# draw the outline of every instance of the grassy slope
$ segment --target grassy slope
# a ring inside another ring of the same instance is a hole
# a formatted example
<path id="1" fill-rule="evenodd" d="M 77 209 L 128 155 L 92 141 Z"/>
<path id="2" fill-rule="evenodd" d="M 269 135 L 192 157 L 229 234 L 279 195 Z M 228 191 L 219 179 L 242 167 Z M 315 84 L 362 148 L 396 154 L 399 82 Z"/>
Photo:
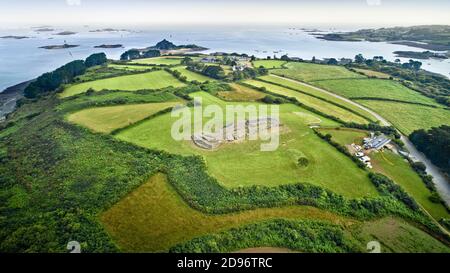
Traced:
<path id="1" fill-rule="evenodd" d="M 248 141 L 237 144 L 224 144 L 216 151 L 206 151 L 196 147 L 191 141 L 175 141 L 170 136 L 171 124 L 178 119 L 166 114 L 150 120 L 122 132 L 117 135 L 119 139 L 131 142 L 141 146 L 165 150 L 172 153 L 183 154 L 197 154 L 205 156 L 209 172 L 227 187 L 258 185 L 268 185 L 273 186 L 283 184 L 301 182 L 307 182 L 321 186 L 346 196 L 376 196 L 377 194 L 373 186 L 368 179 L 365 172 L 360 169 L 349 159 L 317 137 L 308 126 L 309 122 L 321 118 L 324 125 L 336 125 L 336 123 L 324 119 L 293 105 L 282 105 L 280 109 L 281 121 L 288 128 L 286 133 L 281 134 L 279 148 L 273 152 L 260 152 L 260 141 Z M 198 93 L 194 95 L 203 97 L 203 105 L 215 103 L 223 107 L 227 104 L 223 101 L 205 93 Z M 305 168 L 298 167 L 296 163 L 299 156 L 307 156 L 311 164 Z"/>
<path id="2" fill-rule="evenodd" d="M 328 94 L 315 89 L 303 84 L 300 82 L 295 82 L 291 80 L 282 78 L 272 75 L 259 77 L 263 80 L 277 84 L 280 84 L 287 87 L 318 97 L 322 98 L 326 100 L 335 102 L 336 103 L 354 111 L 374 121 L 378 120 L 374 116 L 358 107 L 355 106 L 345 101 Z"/>
<path id="3" fill-rule="evenodd" d="M 85 92 L 90 88 L 92 88 L 97 91 L 104 89 L 108 89 L 129 91 L 133 91 L 143 89 L 158 89 L 170 86 L 179 87 L 185 85 L 179 81 L 166 71 L 156 71 L 153 72 L 110 78 L 77 84 L 72 85 L 66 88 L 61 95 L 61 97 L 66 97 Z"/>
<path id="4" fill-rule="evenodd" d="M 138 71 L 143 70 L 151 69 L 151 67 L 144 66 L 132 65 L 122 65 L 114 64 L 110 64 L 107 66 L 116 69 L 129 70 L 133 71 L 138 70 Z"/>
<path id="5" fill-rule="evenodd" d="M 375 153 L 371 154 L 372 162 L 375 171 L 385 174 L 401 186 L 419 202 L 432 216 L 438 220 L 442 218 L 449 218 L 450 214 L 446 210 L 444 206 L 440 204 L 433 203 L 428 199 L 431 195 L 430 191 L 426 187 L 420 178 L 413 170 L 405 160 L 400 156 L 388 151 L 381 153 Z"/>
<path id="6" fill-rule="evenodd" d="M 432 108 L 426 106 L 402 103 L 382 101 L 358 100 L 358 102 L 368 107 L 381 114 L 403 133 L 407 135 L 418 129 L 428 129 L 432 127 L 437 127 L 444 124 L 450 125 L 450 111 L 442 108 Z"/>
<path id="7" fill-rule="evenodd" d="M 162 110 L 179 104 L 179 102 L 167 102 L 163 103 L 154 103 L 130 105 L 126 105 L 103 107 L 92 108 L 79 111 L 68 116 L 69 121 L 82 125 L 96 132 L 108 133 L 116 129 L 124 127 L 143 119 Z"/>
<path id="8" fill-rule="evenodd" d="M 423 182 L 406 161 L 400 156 L 388 151 L 383 152 L 369 154 L 375 171 L 376 172 L 382 173 L 389 177 L 397 183 L 404 189 L 437 220 L 450 217 L 450 215 L 442 204 L 432 203 L 428 198 L 431 194 Z M 355 130 L 343 130 L 321 129 L 321 133 L 328 133 L 332 135 L 332 139 L 343 145 L 347 145 L 364 137 L 365 133 Z"/>
<path id="9" fill-rule="evenodd" d="M 361 222 L 322 210 L 305 206 L 291 206 L 279 208 L 258 209 L 236 213 L 220 215 L 207 215 L 191 208 L 184 202 L 162 174 L 156 174 L 146 182 L 99 216 L 101 221 L 114 240 L 118 244 L 122 251 L 133 252 L 165 252 L 172 246 L 206 234 L 217 233 L 231 228 L 240 227 L 259 221 L 274 219 L 311 220 L 317 220 L 342 226 L 347 235 L 345 239 L 354 243 L 362 252 L 366 251 L 365 246 L 368 241 L 377 240 L 382 244 L 382 252 L 448 252 L 449 248 L 419 229 L 412 226 L 400 219 L 389 217 L 367 222 Z"/>
<path id="10" fill-rule="evenodd" d="M 341 66 L 335 66 L 325 65 L 306 63 L 292 62 L 285 65 L 286 69 L 279 69 L 270 71 L 274 74 L 279 75 L 283 75 L 289 78 L 307 82 L 330 79 L 353 78 L 364 78 L 364 76 L 352 72 Z"/>
<path id="11" fill-rule="evenodd" d="M 410 102 L 420 103 L 439 106 L 433 99 L 424 96 L 412 90 L 405 87 L 399 83 L 390 80 L 374 79 L 361 79 L 357 80 L 347 79 L 339 79 L 335 80 L 316 81 L 313 84 L 348 98 L 363 97 L 386 99 L 392 99 Z"/>
<path id="12" fill-rule="evenodd" d="M 102 222 L 116 243 L 120 246 L 122 251 L 141 252 L 157 252 L 166 251 L 175 244 L 206 234 L 223 230 L 257 221 L 278 218 L 297 218 L 304 219 L 325 220 L 335 223 L 345 223 L 354 221 L 316 208 L 300 206 L 279 208 L 259 209 L 236 213 L 221 215 L 207 215 L 191 208 L 182 200 L 170 184 L 168 184 L 164 175 L 158 173 L 147 182 L 124 198 L 100 216 Z"/>
<path id="13" fill-rule="evenodd" d="M 319 129 L 322 134 L 331 134 L 332 136 L 332 140 L 333 140 L 343 145 L 348 145 L 352 143 L 359 144 L 361 144 L 364 137 L 365 137 L 369 134 L 365 131 L 353 129 L 349 129 L 339 128 L 339 130 L 335 129 Z"/>
<path id="14" fill-rule="evenodd" d="M 252 85 L 256 87 L 264 87 L 270 92 L 290 97 L 295 97 L 297 100 L 306 105 L 314 108 L 322 112 L 339 118 L 344 121 L 349 122 L 364 123 L 368 123 L 368 121 L 361 117 L 347 110 L 329 103 L 325 101 L 303 94 L 299 92 L 272 84 L 260 81 L 254 80 L 248 80 L 244 82 Z"/>
<path id="15" fill-rule="evenodd" d="M 361 243 L 361 251 L 367 251 L 365 247 L 367 242 L 375 240 L 381 243 L 381 253 L 436 253 L 443 252 L 448 253 L 450 252 L 450 248 L 446 246 L 436 239 L 431 237 L 425 232 L 401 219 L 391 217 L 387 217 L 373 221 L 366 222 L 359 227 L 349 232 Z"/>
<path id="16" fill-rule="evenodd" d="M 130 62 L 128 63 L 133 64 L 143 64 L 162 65 L 177 65 L 181 63 L 182 59 L 183 58 L 177 57 L 156 57 L 154 58 L 149 58 L 133 60 Z"/>
<path id="17" fill-rule="evenodd" d="M 213 79 L 208 77 L 192 71 L 186 69 L 186 67 L 175 67 L 171 69 L 173 70 L 180 71 L 181 75 L 186 77 L 188 81 L 193 81 L 195 80 L 199 82 L 203 82 L 215 80 Z"/>
<path id="18" fill-rule="evenodd" d="M 374 77 L 382 79 L 389 79 L 390 75 L 385 73 L 380 72 L 366 69 L 363 69 L 355 68 L 356 71 L 364 74 L 369 77 Z"/>
<path id="19" fill-rule="evenodd" d="M 229 85 L 231 86 L 233 90 L 227 91 L 221 91 L 217 93 L 218 96 L 223 99 L 229 101 L 256 101 L 260 99 L 264 98 L 265 94 L 260 92 L 256 90 L 239 84 L 233 83 Z"/>
<path id="20" fill-rule="evenodd" d="M 258 67 L 262 66 L 268 69 L 277 69 L 282 68 L 282 65 L 287 63 L 286 61 L 278 60 L 257 60 L 252 62 L 254 67 Z"/>

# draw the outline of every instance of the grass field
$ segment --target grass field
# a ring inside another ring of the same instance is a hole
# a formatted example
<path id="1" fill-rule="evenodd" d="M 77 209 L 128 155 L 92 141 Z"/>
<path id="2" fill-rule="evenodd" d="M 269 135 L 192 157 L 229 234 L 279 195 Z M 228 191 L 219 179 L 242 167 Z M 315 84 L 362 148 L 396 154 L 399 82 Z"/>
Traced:
<path id="1" fill-rule="evenodd" d="M 328 129 L 322 128 L 324 129 L 319 129 L 322 134 L 328 134 L 332 135 L 332 140 L 342 145 L 348 145 L 352 143 L 358 144 L 358 145 L 362 144 L 363 140 L 363 138 L 368 136 L 368 132 L 361 130 L 354 129 L 340 128 L 336 129 L 330 128 L 332 129 Z"/>
<path id="2" fill-rule="evenodd" d="M 234 89 L 230 91 L 221 91 L 217 93 L 217 97 L 218 96 L 223 99 L 229 101 L 256 101 L 265 97 L 265 94 L 260 92 L 256 90 L 239 84 L 233 83 L 229 85 Z"/>
<path id="3" fill-rule="evenodd" d="M 365 123 L 369 123 L 366 119 L 347 110 L 327 102 L 305 94 L 286 88 L 276 85 L 256 80 L 248 80 L 244 82 L 257 87 L 265 87 L 269 91 L 281 95 L 295 98 L 302 103 L 308 106 L 315 108 L 323 113 L 331 115 L 339 118 L 344 121 L 348 122 Z"/>
<path id="4" fill-rule="evenodd" d="M 366 117 L 373 121 L 378 120 L 373 115 L 365 111 L 360 108 L 353 105 L 341 99 L 335 97 L 324 92 L 322 92 L 316 89 L 304 84 L 301 82 L 295 81 L 277 76 L 273 75 L 268 75 L 260 77 L 260 79 L 277 84 L 279 84 L 311 95 L 317 97 L 322 98 L 328 101 L 332 101 Z"/>
<path id="5" fill-rule="evenodd" d="M 340 79 L 336 80 L 330 80 L 313 82 L 315 83 L 313 84 L 340 95 L 349 98 L 357 98 L 363 97 L 385 99 L 391 99 L 410 102 L 420 103 L 439 106 L 433 99 L 424 96 L 419 93 L 405 87 L 399 83 L 390 80 L 374 79 L 361 79 L 357 80 L 347 79 Z"/>
<path id="6" fill-rule="evenodd" d="M 280 218 L 301 219 L 310 219 L 328 221 L 334 223 L 352 223 L 354 220 L 338 216 L 329 212 L 310 207 L 302 206 L 262 209 L 258 209 L 237 213 L 221 215 L 207 215 L 193 209 L 186 204 L 168 182 L 163 174 L 156 174 L 147 182 L 124 198 L 100 216 L 102 222 L 113 239 L 125 252 L 165 252 L 173 245 L 209 233 L 213 233 L 260 220 Z"/>
<path id="7" fill-rule="evenodd" d="M 94 81 L 71 85 L 66 88 L 61 95 L 62 98 L 85 92 L 91 88 L 97 91 L 104 89 L 131 91 L 143 89 L 157 89 L 167 87 L 169 86 L 178 87 L 184 86 L 184 84 L 178 80 L 169 73 L 163 70 L 159 71 L 130 75 L 104 79 Z"/>
<path id="8" fill-rule="evenodd" d="M 286 77 L 301 81 L 309 82 L 314 81 L 331 79 L 360 78 L 366 78 L 363 76 L 352 72 L 341 66 L 337 66 L 325 65 L 306 63 L 295 62 L 291 62 L 285 65 L 286 69 L 280 69 L 272 70 L 271 73 L 278 75 L 282 75 Z"/>
<path id="9" fill-rule="evenodd" d="M 375 172 L 380 172 L 391 178 L 405 190 L 437 220 L 450 217 L 444 206 L 440 204 L 433 203 L 428 199 L 431 195 L 431 193 L 426 187 L 421 179 L 410 166 L 401 156 L 389 151 L 383 151 L 385 152 L 372 153 L 369 155 Z M 321 133 L 328 133 L 332 135 L 332 139 L 341 144 L 342 145 L 347 145 L 353 143 L 357 140 L 362 139 L 365 135 L 364 131 L 352 130 L 345 130 L 321 129 Z"/>
<path id="10" fill-rule="evenodd" d="M 386 218 L 378 219 L 373 221 L 365 222 L 360 227 L 353 229 L 352 234 L 362 243 L 362 247 L 365 247 L 363 242 L 367 242 L 375 240 L 381 243 L 381 253 L 438 253 L 440 252 L 449 253 L 450 249 L 442 243 L 429 235 L 420 229 L 399 218 L 387 217 Z M 360 251 L 368 251 L 364 248 Z"/>
<path id="11" fill-rule="evenodd" d="M 107 66 L 116 69 L 126 70 L 135 71 L 139 71 L 151 69 L 151 67 L 135 65 L 122 65 L 114 64 L 110 64 Z"/>
<path id="12" fill-rule="evenodd" d="M 129 105 L 125 105 L 91 108 L 82 110 L 78 112 L 71 114 L 67 117 L 69 121 L 73 122 L 86 127 L 96 132 L 109 133 L 113 130 L 127 126 L 145 118 L 162 110 L 180 104 L 180 102 L 172 101 L 174 102 L 153 103 Z"/>
<path id="13" fill-rule="evenodd" d="M 171 126 L 177 119 L 167 114 L 159 116 L 119 133 L 116 137 L 122 140 L 128 141 L 144 147 L 159 149 L 178 154 L 194 154 L 201 155 L 205 158 L 209 173 L 225 186 L 230 187 L 261 185 L 273 186 L 290 183 L 307 182 L 318 185 L 349 197 L 376 196 L 377 192 L 364 171 L 358 168 L 352 161 L 315 135 L 308 123 L 318 120 L 325 126 L 336 126 L 336 123 L 323 118 L 294 105 L 287 104 L 280 106 L 280 120 L 283 125 L 279 148 L 272 152 L 264 152 L 260 150 L 261 141 L 246 141 L 242 143 L 224 144 L 214 151 L 204 150 L 197 147 L 190 141 L 176 141 L 170 137 Z M 203 105 L 214 104 L 224 107 L 233 103 L 227 103 L 204 92 L 192 94 L 203 98 Z M 306 167 L 299 167 L 296 162 L 300 156 L 308 157 L 310 164 Z M 248 103 L 238 103 L 248 105 Z"/>
<path id="14" fill-rule="evenodd" d="M 232 228 L 241 226 L 259 221 L 281 218 L 285 219 L 318 220 L 342 226 L 347 239 L 353 241 L 361 252 L 366 252 L 366 243 L 375 239 L 382 244 L 382 252 L 448 252 L 449 248 L 419 229 L 398 218 L 389 217 L 367 222 L 361 222 L 308 206 L 291 206 L 279 208 L 269 208 L 252 210 L 236 213 L 220 215 L 207 215 L 193 209 L 186 204 L 168 182 L 164 174 L 156 174 L 145 183 L 100 215 L 101 222 L 120 249 L 125 252 L 167 252 L 171 246 L 208 234 L 217 233 Z"/>
<path id="15" fill-rule="evenodd" d="M 372 164 L 375 170 L 388 176 L 401 186 L 421 205 L 435 218 L 439 220 L 442 218 L 449 218 L 450 214 L 446 210 L 444 206 L 440 204 L 433 203 L 428 199 L 431 195 L 431 193 L 426 187 L 420 178 L 402 157 L 391 152 L 387 151 L 380 153 L 371 153 Z"/>
<path id="16" fill-rule="evenodd" d="M 252 62 L 254 67 L 258 68 L 261 66 L 262 66 L 268 69 L 277 69 L 282 68 L 283 64 L 285 64 L 288 62 L 281 60 L 257 60 Z"/>
<path id="17" fill-rule="evenodd" d="M 188 81 L 193 81 L 195 80 L 199 82 L 213 81 L 214 79 L 208 77 L 195 72 L 189 71 L 191 70 L 186 69 L 186 67 L 175 67 L 171 69 L 174 70 L 175 70 L 180 72 L 182 76 L 184 76 L 186 77 Z"/>
<path id="18" fill-rule="evenodd" d="M 450 126 L 450 111 L 442 108 L 432 108 L 426 106 L 402 103 L 382 101 L 362 100 L 356 100 L 360 103 L 383 115 L 388 120 L 404 134 L 407 135 L 418 129 L 427 129 L 445 124 Z"/>
<path id="19" fill-rule="evenodd" d="M 154 58 L 149 58 L 133 60 L 128 63 L 133 64 L 138 64 L 157 65 L 177 65 L 181 64 L 182 58 L 180 57 L 156 57 Z"/>
<path id="20" fill-rule="evenodd" d="M 375 77 L 381 79 L 389 79 L 390 77 L 390 75 L 388 74 L 376 71 L 369 70 L 365 69 L 361 69 L 357 68 L 355 70 L 358 72 L 362 73 L 367 76 L 370 77 Z"/>

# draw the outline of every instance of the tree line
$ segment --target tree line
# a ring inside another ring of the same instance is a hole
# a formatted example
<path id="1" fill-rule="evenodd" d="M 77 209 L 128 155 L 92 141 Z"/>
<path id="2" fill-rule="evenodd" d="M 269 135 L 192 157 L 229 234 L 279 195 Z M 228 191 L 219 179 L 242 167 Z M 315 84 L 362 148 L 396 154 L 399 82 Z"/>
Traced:
<path id="1" fill-rule="evenodd" d="M 81 75 L 85 73 L 87 68 L 98 65 L 101 65 L 107 62 L 106 55 L 103 53 L 91 54 L 86 60 L 77 60 L 70 62 L 55 70 L 54 71 L 45 73 L 40 76 L 33 82 L 24 90 L 24 96 L 27 98 L 35 98 L 43 94 L 45 94 L 55 90 L 61 86 L 62 84 L 66 84 L 72 82 L 74 78 Z"/>

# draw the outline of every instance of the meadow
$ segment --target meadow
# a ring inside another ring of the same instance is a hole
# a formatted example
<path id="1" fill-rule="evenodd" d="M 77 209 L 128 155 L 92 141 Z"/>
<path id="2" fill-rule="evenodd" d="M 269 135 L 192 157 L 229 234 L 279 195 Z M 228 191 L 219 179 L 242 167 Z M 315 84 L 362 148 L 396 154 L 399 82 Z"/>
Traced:
<path id="1" fill-rule="evenodd" d="M 206 234 L 220 231 L 254 222 L 279 218 L 296 219 L 311 219 L 327 221 L 334 223 L 351 223 L 356 221 L 322 210 L 305 206 L 291 206 L 279 208 L 272 208 L 258 209 L 235 213 L 220 215 L 205 214 L 190 207 L 185 203 L 172 186 L 168 183 L 165 174 L 156 174 L 145 183 L 100 215 L 101 221 L 115 242 L 120 246 L 122 251 L 129 252 L 166 252 L 174 245 Z"/>
<path id="2" fill-rule="evenodd" d="M 133 124 L 136 122 L 154 114 L 160 111 L 174 106 L 181 103 L 176 101 L 171 102 L 157 103 L 135 104 L 136 105 L 131 104 L 115 106 L 88 108 L 69 115 L 67 119 L 71 122 L 84 126 L 94 131 L 94 132 L 109 133 L 114 130 Z"/>
<path id="3" fill-rule="evenodd" d="M 205 158 L 208 170 L 221 184 L 227 187 L 262 185 L 274 186 L 291 183 L 306 182 L 324 187 L 342 195 L 352 197 L 377 196 L 376 190 L 368 179 L 366 172 L 356 166 L 349 158 L 338 152 L 326 142 L 317 137 L 309 127 L 310 123 L 318 120 L 325 126 L 336 126 L 337 123 L 323 118 L 294 105 L 288 104 L 280 106 L 280 118 L 284 127 L 280 136 L 280 145 L 276 151 L 270 152 L 260 151 L 261 140 L 255 141 L 246 141 L 242 143 L 223 144 L 218 150 L 211 151 L 198 148 L 190 141 L 177 141 L 170 137 L 171 126 L 177 119 L 167 114 L 156 117 L 125 130 L 115 136 L 118 138 L 144 147 L 167 151 L 171 153 L 187 155 L 194 154 L 201 155 Z M 204 92 L 198 92 L 190 96 L 202 97 L 204 106 L 213 103 L 223 107 L 232 103 L 223 101 Z M 307 157 L 310 163 L 305 167 L 299 167 L 297 163 L 298 157 Z"/>
<path id="4" fill-rule="evenodd" d="M 350 71 L 344 67 L 340 66 L 325 65 L 308 63 L 296 62 L 291 62 L 284 65 L 285 69 L 279 69 L 271 70 L 271 73 L 293 79 L 306 82 L 318 81 L 332 79 L 362 78 L 366 77 Z"/>
<path id="5" fill-rule="evenodd" d="M 129 91 L 134 91 L 144 89 L 157 89 L 164 88 L 169 86 L 178 87 L 184 86 L 184 84 L 178 80 L 168 72 L 162 70 L 160 71 L 150 72 L 104 79 L 70 85 L 64 89 L 60 96 L 63 98 L 86 92 L 90 88 L 96 91 L 99 91 L 105 89 Z"/>
<path id="6" fill-rule="evenodd" d="M 277 208 L 263 208 L 234 213 L 219 215 L 204 214 L 188 206 L 168 182 L 164 174 L 158 173 L 107 210 L 99 215 L 100 220 L 116 244 L 125 252 L 166 252 L 175 245 L 188 243 L 195 238 L 199 238 L 213 234 L 215 239 L 230 238 L 229 236 L 220 236 L 220 232 L 226 233 L 231 229 L 242 228 L 249 224 L 266 222 L 277 219 L 296 220 L 308 220 L 319 221 L 324 224 L 332 224 L 340 226 L 344 231 L 346 243 L 352 242 L 356 250 L 365 252 L 366 243 L 374 239 L 380 241 L 383 247 L 383 252 L 420 252 L 424 251 L 443 252 L 448 252 L 449 248 L 419 229 L 398 218 L 388 217 L 366 222 L 361 222 L 354 219 L 337 215 L 327 211 L 307 206 L 288 206 Z M 212 244 L 221 249 L 223 242 L 208 240 Z M 238 245 L 240 240 L 236 239 L 229 245 Z M 259 239 L 251 243 L 258 245 Z M 233 251 L 240 250 L 231 248 L 226 251 Z M 292 233 L 296 231 L 288 230 Z M 301 251 L 305 249 L 296 249 Z"/>
<path id="7" fill-rule="evenodd" d="M 273 84 L 261 81 L 255 80 L 246 80 L 245 83 L 246 83 L 259 88 L 261 87 L 265 87 L 267 91 L 277 94 L 289 97 L 294 97 L 300 102 L 308 106 L 312 107 L 321 112 L 330 115 L 337 117 L 346 122 L 367 123 L 369 122 L 362 117 L 351 112 L 345 109 L 335 105 L 319 99 L 296 91 L 291 89 L 286 88 Z"/>
<path id="8" fill-rule="evenodd" d="M 196 81 L 200 82 L 213 81 L 214 79 L 208 77 L 198 73 L 191 71 L 187 69 L 184 66 L 180 67 L 175 67 L 170 69 L 178 71 L 182 74 L 181 75 L 186 77 L 188 81 Z"/>
<path id="9" fill-rule="evenodd" d="M 373 77 L 381 79 L 389 79 L 390 77 L 390 75 L 385 73 L 380 72 L 366 69 L 355 68 L 354 70 L 358 72 L 362 73 L 368 77 Z"/>
<path id="10" fill-rule="evenodd" d="M 335 79 L 331 80 L 327 80 L 314 82 L 315 85 L 342 96 L 349 98 L 372 98 L 384 100 L 388 99 L 392 100 L 396 100 L 414 103 L 420 103 L 435 106 L 440 106 L 432 99 L 424 96 L 419 93 L 407 88 L 399 83 L 390 80 L 374 79 Z"/>
<path id="11" fill-rule="evenodd" d="M 353 111 L 373 121 L 378 120 L 373 115 L 356 106 L 341 99 L 316 89 L 301 82 L 278 76 L 269 74 L 265 76 L 259 77 L 259 79 L 272 83 L 276 84 L 308 94 L 315 97 L 321 98 L 327 101 L 331 101 L 337 104 Z"/>
<path id="12" fill-rule="evenodd" d="M 108 64 L 108 67 L 116 69 L 126 70 L 133 71 L 140 71 L 144 70 L 151 69 L 151 67 L 137 65 L 133 65 L 115 64 Z"/>
<path id="13" fill-rule="evenodd" d="M 155 65 L 167 65 L 165 66 L 177 65 L 181 64 L 182 58 L 180 57 L 156 57 L 152 58 L 148 58 L 140 59 L 133 60 L 128 63 L 132 64 L 136 64 Z"/>
<path id="14" fill-rule="evenodd" d="M 252 62 L 254 67 L 258 68 L 262 66 L 263 67 L 269 69 L 278 69 L 284 67 L 282 66 L 288 62 L 281 60 L 256 60 Z"/>
<path id="15" fill-rule="evenodd" d="M 256 90 L 240 84 L 239 84 L 234 83 L 230 84 L 232 90 L 228 91 L 218 91 L 217 96 L 224 100 L 229 101 L 256 101 L 261 99 L 264 98 L 265 94 L 260 92 Z"/>
<path id="16" fill-rule="evenodd" d="M 399 130 L 407 136 L 415 130 L 420 129 L 428 129 L 432 127 L 437 127 L 444 124 L 450 124 L 450 111 L 443 108 L 434 108 L 426 106 L 404 103 L 384 101 L 364 100 L 356 100 L 361 104 L 381 114 Z"/>
<path id="17" fill-rule="evenodd" d="M 398 184 L 420 204 L 437 220 L 450 217 L 450 215 L 442 204 L 433 203 L 429 199 L 431 193 L 419 176 L 411 167 L 407 161 L 403 157 L 388 150 L 381 152 L 373 152 L 369 155 L 373 167 L 373 171 L 386 175 Z M 324 134 L 328 133 L 332 135 L 332 139 L 342 145 L 348 145 L 362 139 L 368 132 L 356 130 L 338 129 L 319 129 Z"/>

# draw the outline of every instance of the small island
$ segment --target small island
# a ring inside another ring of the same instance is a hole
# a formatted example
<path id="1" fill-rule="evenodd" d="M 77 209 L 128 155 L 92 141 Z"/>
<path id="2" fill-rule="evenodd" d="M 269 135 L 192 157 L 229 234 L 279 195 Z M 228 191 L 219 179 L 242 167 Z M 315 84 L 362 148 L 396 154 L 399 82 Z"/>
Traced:
<path id="1" fill-rule="evenodd" d="M 53 35 L 60 35 L 64 36 L 77 34 L 76 32 L 68 31 L 62 31 L 64 32 L 60 32 Z"/>
<path id="2" fill-rule="evenodd" d="M 123 48 L 123 45 L 121 44 L 101 44 L 103 45 L 94 46 L 94 48 L 103 48 L 107 49 L 116 48 Z"/>
<path id="3" fill-rule="evenodd" d="M 143 58 L 157 57 L 163 55 L 169 55 L 182 54 L 190 52 L 196 52 L 206 50 L 208 49 L 194 44 L 184 45 L 176 45 L 169 41 L 165 39 L 156 44 L 156 45 L 141 49 L 131 49 L 125 52 L 121 56 L 121 60 L 130 60 L 134 59 Z"/>
<path id="4" fill-rule="evenodd" d="M 396 54 L 396 57 L 410 58 L 415 59 L 428 59 L 432 58 L 439 59 L 448 59 L 448 58 L 445 53 L 437 53 L 429 51 L 418 52 L 414 51 L 395 51 L 394 54 Z"/>
<path id="5" fill-rule="evenodd" d="M 34 31 L 39 32 L 51 32 L 55 30 L 52 28 L 39 28 Z"/>
<path id="6" fill-rule="evenodd" d="M 0 37 L 0 38 L 5 39 L 26 39 L 31 37 L 25 36 L 21 36 L 7 35 L 9 36 L 4 36 Z"/>
<path id="7" fill-rule="evenodd" d="M 56 45 L 42 46 L 38 48 L 53 50 L 54 49 L 64 49 L 77 47 L 80 45 L 72 45 L 68 44 L 65 44 L 61 45 Z"/>

